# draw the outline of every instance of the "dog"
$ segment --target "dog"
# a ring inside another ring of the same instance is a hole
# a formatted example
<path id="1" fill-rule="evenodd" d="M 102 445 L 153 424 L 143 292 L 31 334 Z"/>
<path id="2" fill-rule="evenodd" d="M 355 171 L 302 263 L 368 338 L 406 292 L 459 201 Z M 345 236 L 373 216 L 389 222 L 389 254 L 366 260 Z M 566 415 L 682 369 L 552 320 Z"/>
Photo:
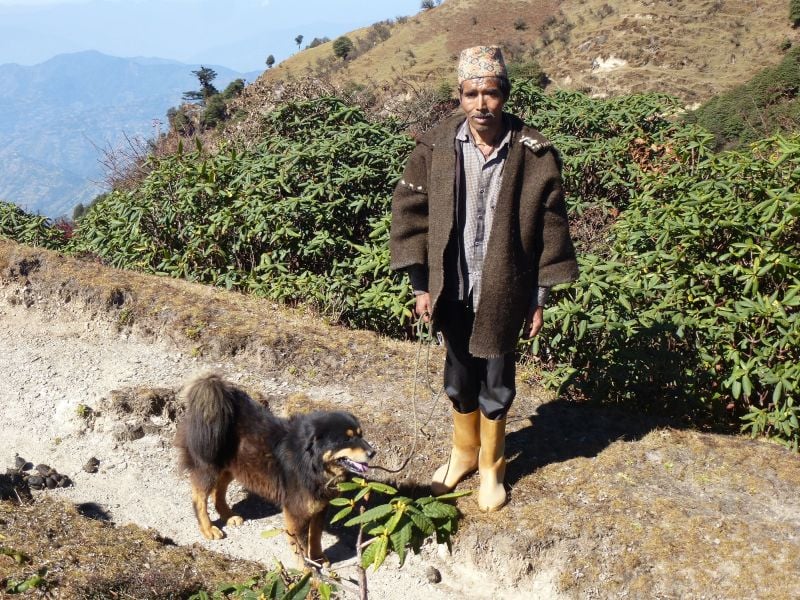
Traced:
<path id="1" fill-rule="evenodd" d="M 329 564 L 321 548 L 323 521 L 328 502 L 338 494 L 337 484 L 345 480 L 350 473 L 364 475 L 375 452 L 371 445 L 363 439 L 359 421 L 349 412 L 321 411 L 292 416 L 288 419 L 278 417 L 239 388 L 216 374 L 205 374 L 190 382 L 183 391 L 186 409 L 177 430 L 175 442 L 180 454 L 180 466 L 190 477 L 194 510 L 202 535 L 209 540 L 223 539 L 224 533 L 210 521 L 208 510 L 208 497 L 213 494 L 214 504 L 222 522 L 230 526 L 242 525 L 244 519 L 235 513 L 226 502 L 226 490 L 234 479 L 246 489 L 281 507 L 289 542 L 301 565 L 307 560 Z"/>

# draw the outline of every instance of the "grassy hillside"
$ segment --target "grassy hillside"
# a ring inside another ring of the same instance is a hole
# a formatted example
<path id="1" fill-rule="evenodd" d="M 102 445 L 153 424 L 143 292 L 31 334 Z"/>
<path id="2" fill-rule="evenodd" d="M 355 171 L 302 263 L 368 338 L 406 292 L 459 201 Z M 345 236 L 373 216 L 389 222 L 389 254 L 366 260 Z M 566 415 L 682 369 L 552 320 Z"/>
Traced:
<path id="1" fill-rule="evenodd" d="M 426 81 L 434 83 L 453 80 L 453 66 L 462 47 L 480 44 L 501 44 L 509 49 L 518 48 L 524 52 L 532 49 L 536 31 L 543 27 L 547 18 L 556 13 L 558 4 L 554 1 L 532 2 L 520 0 L 506 0 L 489 4 L 476 0 L 447 0 L 438 7 L 396 22 L 391 27 L 391 35 L 386 40 L 375 43 L 373 47 L 345 65 L 339 72 L 342 77 L 358 82 L 392 83 L 398 78 L 415 82 Z M 312 49 L 305 50 L 286 60 L 264 76 L 271 79 L 317 72 L 333 52 L 332 41 Z M 364 28 L 348 34 L 356 45 L 370 35 L 370 28 Z M 525 23 L 525 27 L 517 29 L 513 25 L 517 21 Z"/>
<path id="2" fill-rule="evenodd" d="M 367 27 L 348 34 L 357 46 L 370 40 L 368 49 L 339 69 L 333 57 L 332 42 L 299 52 L 264 75 L 268 80 L 322 73 L 333 65 L 339 77 L 379 87 L 398 82 L 453 82 L 455 61 L 461 48 L 478 44 L 501 44 L 510 58 L 524 61 L 535 57 L 557 86 L 601 95 L 649 91 L 667 92 L 687 101 L 702 101 L 737 85 L 765 67 L 779 63 L 787 42 L 797 44 L 800 36 L 790 25 L 787 0 L 703 0 L 693 3 L 677 0 L 662 2 L 627 0 L 610 3 L 600 0 L 529 1 L 502 0 L 489 4 L 476 0 L 445 0 L 440 6 L 392 23 L 389 37 L 383 40 Z"/>
<path id="3" fill-rule="evenodd" d="M 560 22 L 575 25 L 568 33 L 540 51 L 538 58 L 558 84 L 608 94 L 649 91 L 657 91 L 675 95 L 686 101 L 702 101 L 746 81 L 762 69 L 780 61 L 786 41 L 797 44 L 800 37 L 789 21 L 787 0 L 700 0 L 694 3 L 683 0 L 654 1 L 621 0 L 607 3 L 603 0 L 567 0 L 561 4 Z M 615 68 L 607 62 L 612 57 L 626 61 L 626 65 Z M 555 21 L 544 34 L 560 29 Z"/>

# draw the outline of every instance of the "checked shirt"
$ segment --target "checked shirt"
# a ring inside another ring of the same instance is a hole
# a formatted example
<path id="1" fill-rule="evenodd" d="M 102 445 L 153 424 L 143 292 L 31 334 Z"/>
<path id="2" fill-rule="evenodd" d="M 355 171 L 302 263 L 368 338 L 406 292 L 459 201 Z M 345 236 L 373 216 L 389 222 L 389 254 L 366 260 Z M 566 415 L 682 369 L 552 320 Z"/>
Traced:
<path id="1" fill-rule="evenodd" d="M 503 171 L 508 153 L 511 134 L 509 130 L 491 156 L 485 157 L 475 142 L 466 120 L 456 134 L 456 147 L 461 162 L 460 176 L 456 180 L 456 221 L 459 234 L 458 271 L 459 299 L 466 302 L 472 296 L 472 305 L 476 310 L 479 303 L 482 283 L 482 270 L 495 210 L 503 177 Z"/>

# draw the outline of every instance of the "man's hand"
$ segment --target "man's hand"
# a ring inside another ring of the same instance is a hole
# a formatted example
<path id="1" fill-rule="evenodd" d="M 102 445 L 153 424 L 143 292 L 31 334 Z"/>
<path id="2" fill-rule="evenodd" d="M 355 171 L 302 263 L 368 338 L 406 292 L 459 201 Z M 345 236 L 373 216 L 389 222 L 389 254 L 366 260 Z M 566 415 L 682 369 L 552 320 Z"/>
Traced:
<path id="1" fill-rule="evenodd" d="M 431 299 L 429 293 L 427 292 L 416 295 L 416 303 L 414 313 L 417 318 L 421 318 L 426 323 L 430 322 L 431 314 Z"/>
<path id="2" fill-rule="evenodd" d="M 523 325 L 523 339 L 530 339 L 539 333 L 543 325 L 543 314 L 544 306 L 537 306 L 530 309 Z"/>

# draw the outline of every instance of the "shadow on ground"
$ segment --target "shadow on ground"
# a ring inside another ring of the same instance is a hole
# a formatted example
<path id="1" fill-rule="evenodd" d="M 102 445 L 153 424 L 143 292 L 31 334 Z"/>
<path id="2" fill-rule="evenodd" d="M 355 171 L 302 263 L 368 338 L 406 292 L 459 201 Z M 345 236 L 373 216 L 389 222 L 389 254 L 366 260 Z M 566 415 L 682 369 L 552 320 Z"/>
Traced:
<path id="1" fill-rule="evenodd" d="M 89 519 L 108 523 L 113 522 L 111 514 L 107 509 L 94 502 L 87 502 L 83 503 L 77 504 L 74 506 L 79 514 Z"/>
<path id="2" fill-rule="evenodd" d="M 248 493 L 246 497 L 232 506 L 233 511 L 242 517 L 246 520 L 251 520 L 267 518 L 281 513 L 280 508 L 270 503 L 253 493 Z"/>
<path id="3" fill-rule="evenodd" d="M 636 441 L 655 429 L 678 426 L 677 420 L 664 416 L 635 414 L 618 407 L 603 406 L 595 403 L 582 403 L 559 399 L 539 406 L 533 415 L 526 417 L 509 417 L 508 431 L 506 439 L 506 455 L 508 459 L 506 483 L 513 486 L 520 479 L 549 464 L 564 462 L 577 457 L 595 457 L 615 441 Z M 515 430 L 518 425 L 515 421 L 529 422 L 529 425 Z"/>

